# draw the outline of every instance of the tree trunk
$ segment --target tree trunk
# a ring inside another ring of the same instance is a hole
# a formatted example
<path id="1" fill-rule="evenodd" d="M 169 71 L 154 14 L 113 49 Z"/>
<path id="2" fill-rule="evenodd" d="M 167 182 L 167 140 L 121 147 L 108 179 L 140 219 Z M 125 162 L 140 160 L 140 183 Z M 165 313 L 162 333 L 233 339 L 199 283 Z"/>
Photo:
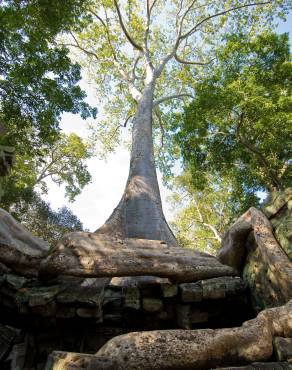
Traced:
<path id="1" fill-rule="evenodd" d="M 137 110 L 134 119 L 132 135 L 132 146 L 129 175 L 124 192 L 120 202 L 104 225 L 95 232 L 97 233 L 107 234 L 123 238 L 136 238 L 158 240 L 162 240 L 171 246 L 177 246 L 176 240 L 165 219 L 163 212 L 154 159 L 152 132 L 152 122 L 153 96 L 155 84 L 155 79 L 153 76 L 150 81 L 146 84 L 142 95 L 137 104 Z"/>

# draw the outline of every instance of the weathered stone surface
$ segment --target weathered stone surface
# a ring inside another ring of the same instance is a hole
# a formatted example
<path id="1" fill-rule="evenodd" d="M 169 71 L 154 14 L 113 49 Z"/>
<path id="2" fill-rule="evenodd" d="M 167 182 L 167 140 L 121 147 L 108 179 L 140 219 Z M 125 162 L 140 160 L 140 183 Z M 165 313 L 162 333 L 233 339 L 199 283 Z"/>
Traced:
<path id="1" fill-rule="evenodd" d="M 171 298 L 177 296 L 178 292 L 178 285 L 176 284 L 162 284 L 161 287 L 162 296 L 165 298 Z"/>
<path id="2" fill-rule="evenodd" d="M 183 302 L 200 302 L 203 298 L 203 291 L 202 287 L 200 283 L 183 283 L 185 284 L 180 284 L 181 298 Z"/>
<path id="3" fill-rule="evenodd" d="M 10 353 L 8 358 L 11 362 L 11 369 L 16 370 L 23 370 L 25 364 L 25 360 L 27 348 L 27 341 L 23 341 L 25 342 L 19 343 L 14 345 L 12 350 Z"/>
<path id="4" fill-rule="evenodd" d="M 140 290 L 136 287 L 129 287 L 131 288 L 127 288 L 125 292 L 124 305 L 125 308 L 129 308 L 138 310 L 141 308 L 140 299 Z"/>
<path id="5" fill-rule="evenodd" d="M 275 337 L 274 340 L 274 350 L 276 354 L 278 361 L 285 361 L 292 360 L 292 338 Z"/>
<path id="6" fill-rule="evenodd" d="M 178 304 L 176 307 L 176 315 L 178 327 L 182 329 L 191 329 L 191 319 L 190 321 L 191 313 L 191 306 L 189 305 L 182 305 Z"/>
<path id="7" fill-rule="evenodd" d="M 41 259 L 46 255 L 49 249 L 48 243 L 34 236 L 20 224 L 6 211 L 0 208 L 0 262 L 4 264 L 8 267 L 24 276 L 35 276 L 37 275 Z"/>
<path id="8" fill-rule="evenodd" d="M 91 318 L 98 319 L 102 321 L 102 319 L 103 317 L 101 308 L 95 307 L 97 308 L 78 308 L 76 311 L 77 315 L 82 318 Z"/>
<path id="9" fill-rule="evenodd" d="M 6 277 L 6 281 L 8 285 L 16 289 L 20 289 L 21 288 L 26 284 L 28 280 L 25 278 L 24 277 L 11 274 L 7 274 Z"/>
<path id="10" fill-rule="evenodd" d="M 114 289 L 106 288 L 104 292 L 103 303 L 104 305 L 108 305 L 108 304 L 116 306 L 121 306 L 122 303 L 123 293 L 121 289 Z"/>
<path id="11" fill-rule="evenodd" d="M 254 294 L 261 294 L 261 290 L 267 289 L 267 293 L 263 293 L 266 301 L 261 308 L 283 304 L 289 300 L 292 296 L 292 263 L 279 245 L 274 236 L 272 227 L 269 221 L 263 213 L 252 207 L 232 225 L 223 238 L 222 247 L 218 254 L 220 261 L 234 267 L 239 268 L 243 265 L 243 258 L 247 248 L 247 239 L 249 235 L 249 243 L 254 240 L 251 255 L 247 257 L 247 262 L 245 267 L 244 276 Z M 258 255 L 256 261 L 253 260 L 255 255 Z"/>
<path id="12" fill-rule="evenodd" d="M 74 317 L 75 317 L 76 313 L 76 309 L 72 307 L 58 307 L 58 309 L 56 315 L 57 318 L 66 319 L 70 319 Z"/>
<path id="13" fill-rule="evenodd" d="M 190 319 L 191 324 L 196 324 L 200 323 L 207 322 L 209 318 L 209 316 L 208 312 L 206 312 L 196 309 L 198 310 L 191 310 Z"/>
<path id="14" fill-rule="evenodd" d="M 102 347 L 96 355 L 102 358 L 108 357 L 110 362 L 116 362 L 116 370 L 123 369 L 142 369 L 147 370 L 158 369 L 207 369 L 220 366 L 233 366 L 239 363 L 250 363 L 268 360 L 271 356 L 273 351 L 273 336 L 285 336 L 292 335 L 292 299 L 284 306 L 266 310 L 260 313 L 257 318 L 246 322 L 241 327 L 215 330 L 208 329 L 194 330 L 168 330 L 130 333 L 113 338 Z"/>
<path id="15" fill-rule="evenodd" d="M 74 304 L 77 306 L 94 307 L 102 305 L 104 297 L 104 283 L 103 279 L 87 278 L 89 279 L 79 279 L 73 278 L 72 283 L 68 282 L 60 295 L 59 293 L 56 299 L 59 303 L 66 304 Z"/>
<path id="16" fill-rule="evenodd" d="M 140 287 L 138 288 L 153 286 L 164 284 L 170 284 L 170 283 L 169 279 L 165 278 L 161 278 L 156 276 L 128 276 L 124 277 L 112 277 L 108 286 L 117 287 L 127 288 L 128 287 Z"/>
<path id="17" fill-rule="evenodd" d="M 49 301 L 46 305 L 36 306 L 31 307 L 32 312 L 37 315 L 39 315 L 46 318 L 53 317 L 55 317 L 57 312 L 57 308 L 55 300 L 50 302 Z"/>
<path id="18" fill-rule="evenodd" d="M 193 281 L 220 276 L 236 275 L 235 271 L 231 267 L 222 265 L 215 257 L 202 253 L 191 250 L 181 248 L 169 247 L 165 244 L 156 240 L 134 239 L 126 239 L 122 240 L 109 237 L 105 235 L 98 235 L 93 233 L 75 232 L 66 235 L 63 240 L 59 242 L 50 255 L 42 262 L 40 272 L 43 277 L 62 275 L 68 275 L 84 277 L 101 277 L 150 275 L 155 276 L 164 277 L 183 282 Z"/>
<path id="19" fill-rule="evenodd" d="M 63 290 L 66 289 L 60 285 L 55 285 L 57 286 L 46 287 L 34 288 L 30 289 L 28 296 L 28 303 L 30 307 L 47 305 L 47 303 L 52 302 L 57 295 Z"/>
<path id="20" fill-rule="evenodd" d="M 10 327 L 4 326 L 0 324 L 0 362 L 2 359 L 6 354 L 8 350 L 16 336 L 18 332 L 17 330 Z"/>
<path id="21" fill-rule="evenodd" d="M 225 279 L 217 278 L 218 279 L 213 279 L 203 280 L 201 283 L 203 291 L 203 298 L 206 299 L 221 299 L 225 297 L 226 288 Z"/>
<path id="22" fill-rule="evenodd" d="M 143 298 L 143 309 L 148 312 L 153 313 L 158 312 L 163 310 L 163 304 L 162 300 L 155 298 Z"/>

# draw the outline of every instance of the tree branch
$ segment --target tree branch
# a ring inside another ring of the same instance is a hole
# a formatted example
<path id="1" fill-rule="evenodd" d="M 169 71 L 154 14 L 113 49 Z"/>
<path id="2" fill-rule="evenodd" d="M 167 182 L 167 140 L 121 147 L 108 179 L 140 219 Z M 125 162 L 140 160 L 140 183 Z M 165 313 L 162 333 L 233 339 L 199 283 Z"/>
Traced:
<path id="1" fill-rule="evenodd" d="M 90 13 L 96 17 L 102 24 L 105 29 L 105 30 L 107 37 L 108 42 L 110 47 L 112 51 L 114 60 L 118 63 L 118 61 L 115 50 L 112 44 L 110 37 L 109 29 L 108 28 L 108 24 L 95 12 L 91 9 L 88 9 Z"/>
<path id="2" fill-rule="evenodd" d="M 177 55 L 177 53 L 175 53 L 174 57 L 176 61 L 182 64 L 191 65 L 200 65 L 202 66 L 210 64 L 211 62 L 215 60 L 215 58 L 212 58 L 210 61 L 206 62 L 190 61 L 188 61 L 184 60 Z"/>
<path id="3" fill-rule="evenodd" d="M 153 0 L 152 4 L 150 6 L 150 0 L 146 0 L 146 4 L 147 18 L 145 34 L 144 39 L 144 43 L 145 51 L 148 52 L 148 39 L 150 31 L 151 13 L 157 1 L 158 0 Z"/>
<path id="4" fill-rule="evenodd" d="M 210 230 L 211 230 L 214 236 L 214 240 L 215 239 L 220 242 L 221 242 L 222 238 L 220 234 L 216 229 L 215 227 L 210 224 L 206 222 L 205 221 L 203 216 L 199 208 L 197 201 L 194 199 L 195 206 L 198 214 L 199 220 L 198 222 L 202 224 L 202 225 L 206 227 Z"/>
<path id="5" fill-rule="evenodd" d="M 186 97 L 194 98 L 194 96 L 190 94 L 186 93 L 181 93 L 183 94 L 176 94 L 167 96 L 160 98 L 159 98 L 153 102 L 153 107 L 155 107 L 164 102 L 168 100 L 175 99 L 180 99 Z"/>
<path id="6" fill-rule="evenodd" d="M 270 2 L 272 1 L 268 1 L 266 2 L 261 2 L 245 4 L 239 6 L 233 7 L 221 12 L 216 13 L 207 17 L 203 19 L 199 22 L 197 24 L 184 34 L 180 36 L 180 40 L 182 40 L 186 38 L 195 32 L 201 25 L 209 20 L 214 18 L 228 13 L 233 11 L 248 7 L 253 6 L 260 5 L 264 5 L 272 3 Z"/>
<path id="7" fill-rule="evenodd" d="M 133 47 L 142 52 L 143 52 L 143 48 L 137 43 L 136 42 L 129 33 L 126 28 L 123 21 L 121 13 L 117 0 L 114 0 L 114 2 L 117 12 L 119 20 L 119 22 L 124 33 L 126 37 Z"/>

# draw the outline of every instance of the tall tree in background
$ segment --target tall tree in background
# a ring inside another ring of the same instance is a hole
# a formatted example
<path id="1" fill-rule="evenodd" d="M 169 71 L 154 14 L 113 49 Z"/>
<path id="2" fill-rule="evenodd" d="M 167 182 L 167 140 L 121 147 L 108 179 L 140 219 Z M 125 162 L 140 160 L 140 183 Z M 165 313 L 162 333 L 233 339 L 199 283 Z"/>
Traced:
<path id="1" fill-rule="evenodd" d="M 173 126 L 175 140 L 181 148 L 186 166 L 191 173 L 194 192 L 210 187 L 209 178 L 229 178 L 232 191 L 231 203 L 239 203 L 238 211 L 243 212 L 249 207 L 258 203 L 257 191 L 265 191 L 280 190 L 291 185 L 291 129 L 292 113 L 291 109 L 292 69 L 287 34 L 277 35 L 267 31 L 255 37 L 234 34 L 228 37 L 226 46 L 218 52 L 218 62 L 209 68 L 206 78 L 195 85 L 196 95 L 193 101 L 185 110 L 183 116 L 178 116 Z"/>
<path id="2" fill-rule="evenodd" d="M 117 0 L 90 1 L 87 12 L 91 17 L 90 24 L 80 32 L 71 33 L 71 39 L 66 43 L 83 54 L 83 63 L 87 65 L 94 76 L 104 76 L 103 84 L 97 81 L 98 89 L 103 98 L 113 99 L 109 109 L 112 121 L 115 115 L 121 124 L 121 117 L 125 123 L 132 119 L 132 144 L 130 170 L 125 190 L 120 202 L 108 220 L 97 232 L 108 233 L 122 237 L 135 237 L 164 240 L 170 245 L 176 245 L 176 240 L 167 223 L 163 214 L 155 167 L 152 132 L 154 115 L 162 116 L 162 105 L 192 95 L 192 89 L 188 88 L 189 77 L 193 76 L 192 67 L 203 65 L 213 59 L 215 50 L 222 42 L 223 33 L 233 30 L 255 32 L 255 27 L 265 27 L 265 19 L 278 9 L 284 9 L 282 1 L 247 2 L 233 0 L 225 1 L 210 1 L 177 0 L 160 2 L 155 0 L 138 1 L 130 0 L 119 4 Z"/>
<path id="3" fill-rule="evenodd" d="M 62 112 L 80 113 L 85 118 L 96 112 L 83 101 L 85 94 L 77 84 L 81 77 L 79 65 L 71 63 L 68 55 L 68 49 L 54 45 L 54 39 L 59 32 L 68 30 L 80 18 L 83 8 L 84 0 L 69 0 L 64 3 L 56 0 L 50 1 L 15 1 L 9 0 L 0 3 L 0 121 L 6 128 L 6 134 L 1 136 L 0 144 L 13 145 L 20 154 L 27 150 L 38 152 L 39 147 L 44 143 L 52 143 L 58 131 L 58 126 Z"/>
<path id="4" fill-rule="evenodd" d="M 27 212 L 26 208 L 33 203 L 36 198 L 34 193 L 46 194 L 48 190 L 46 180 L 49 179 L 59 185 L 64 184 L 66 195 L 71 202 L 91 180 L 91 176 L 86 165 L 86 160 L 92 156 L 93 152 L 91 146 L 84 140 L 75 134 L 66 135 L 59 133 L 54 142 L 39 147 L 37 153 L 26 152 L 20 155 L 16 153 L 15 162 L 10 174 L 3 179 L 3 186 L 4 194 L 1 200 L 1 205 L 21 221 L 23 214 Z"/>
<path id="5" fill-rule="evenodd" d="M 83 161 L 91 155 L 87 144 L 75 135 L 66 137 L 60 134 L 59 123 L 63 112 L 80 113 L 83 118 L 95 116 L 96 111 L 84 102 L 85 94 L 78 85 L 81 75 L 81 70 L 78 64 L 72 63 L 68 55 L 68 49 L 56 45 L 54 41 L 57 34 L 61 32 L 67 32 L 73 24 L 82 23 L 82 13 L 84 9 L 85 0 L 72 0 L 61 2 L 57 0 L 49 1 L 30 0 L 18 1 L 8 0 L 0 3 L 0 122 L 3 129 L 0 133 L 0 145 L 14 146 L 16 157 L 13 170 L 9 177 L 0 180 L 3 193 L 1 201 L 1 206 L 13 212 L 20 220 L 24 214 L 21 209 L 31 204 L 35 198 L 36 186 L 46 191 L 44 179 L 49 177 L 60 183 L 65 183 L 68 197 L 72 200 L 90 180 L 90 176 Z"/>

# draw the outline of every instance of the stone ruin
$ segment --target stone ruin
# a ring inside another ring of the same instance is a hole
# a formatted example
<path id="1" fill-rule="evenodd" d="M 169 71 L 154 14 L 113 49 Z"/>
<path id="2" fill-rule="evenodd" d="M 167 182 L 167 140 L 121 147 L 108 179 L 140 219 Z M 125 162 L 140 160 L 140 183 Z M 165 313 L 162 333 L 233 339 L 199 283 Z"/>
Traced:
<path id="1" fill-rule="evenodd" d="M 73 370 L 212 369 L 292 369 L 292 249 L 291 228 L 292 190 L 288 189 L 283 193 L 275 193 L 262 211 L 252 208 L 237 220 L 226 233 L 217 257 L 187 249 L 168 247 L 164 242 L 138 239 L 119 239 L 83 232 L 68 234 L 52 249 L 43 241 L 33 236 L 4 210 L 0 210 L 0 305 L 1 309 L 0 340 L 0 370 Z"/>

